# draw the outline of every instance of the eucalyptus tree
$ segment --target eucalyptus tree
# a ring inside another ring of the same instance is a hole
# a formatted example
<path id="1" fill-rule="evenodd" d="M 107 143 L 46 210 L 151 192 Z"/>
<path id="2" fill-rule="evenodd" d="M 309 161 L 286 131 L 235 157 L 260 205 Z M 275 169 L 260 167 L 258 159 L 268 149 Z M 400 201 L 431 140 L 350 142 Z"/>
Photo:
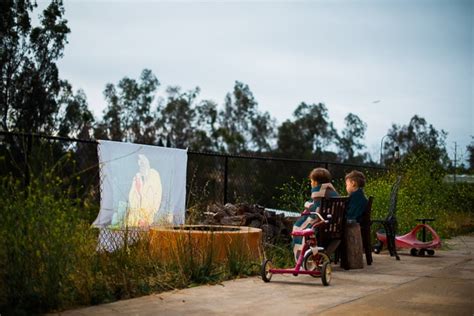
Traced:
<path id="1" fill-rule="evenodd" d="M 295 110 L 293 114 L 293 120 L 286 120 L 278 129 L 277 151 L 281 154 L 291 157 L 308 159 L 311 158 L 321 159 L 322 156 L 326 151 L 327 146 L 334 143 L 337 135 L 336 129 L 334 128 L 333 124 L 329 119 L 328 111 L 325 105 L 321 103 L 315 104 L 309 104 L 302 102 Z"/>
<path id="2" fill-rule="evenodd" d="M 471 173 L 474 173 L 474 138 L 472 135 L 471 138 L 471 144 L 467 146 L 467 149 L 469 157 L 468 159 L 469 163 L 469 171 L 470 169 Z"/>
<path id="3" fill-rule="evenodd" d="M 117 85 L 109 83 L 105 86 L 104 95 L 107 105 L 101 122 L 96 126 L 95 136 L 118 141 L 127 141 L 139 143 L 152 144 L 156 142 L 156 130 L 155 126 L 156 114 L 152 109 L 153 102 L 156 96 L 157 90 L 160 84 L 157 78 L 150 69 L 144 69 L 142 72 L 138 81 L 131 78 L 125 77 L 119 81 Z"/>
<path id="4" fill-rule="evenodd" d="M 60 136 L 87 139 L 91 137 L 90 133 L 92 130 L 94 121 L 94 117 L 88 107 L 87 98 L 83 90 L 78 90 L 75 95 L 72 90 L 72 86 L 66 83 L 60 94 L 59 103 L 64 112 L 57 114 L 59 115 L 58 122 L 58 135 Z"/>
<path id="5" fill-rule="evenodd" d="M 30 16 L 37 6 L 35 2 L 27 0 L 1 0 L 0 5 L 0 94 L 1 128 L 6 131 L 45 132 L 51 133 L 55 130 L 57 114 L 59 110 L 59 106 L 57 98 L 64 83 L 60 80 L 56 63 L 63 55 L 64 46 L 67 42 L 67 36 L 70 30 L 64 17 L 64 8 L 61 0 L 53 0 L 47 5 L 39 17 L 39 25 L 33 26 Z"/>
<path id="6" fill-rule="evenodd" d="M 345 123 L 345 127 L 342 131 L 340 136 L 337 137 L 337 142 L 340 149 L 340 155 L 343 161 L 348 162 L 362 162 L 363 156 L 359 155 L 357 158 L 354 154 L 365 147 L 363 141 L 367 127 L 367 124 L 361 120 L 358 116 L 350 112 L 344 119 Z"/>
<path id="7" fill-rule="evenodd" d="M 199 87 L 188 91 L 183 92 L 181 88 L 177 86 L 171 86 L 166 89 L 167 94 L 167 98 L 164 105 L 158 107 L 158 118 L 156 121 L 156 126 L 160 135 L 166 138 L 169 146 L 180 148 L 188 148 L 192 145 L 196 127 L 194 123 L 196 119 L 196 110 L 194 104 L 200 91 Z"/>
<path id="8" fill-rule="evenodd" d="M 193 138 L 192 145 L 192 149 L 204 151 L 217 151 L 219 147 L 218 146 L 218 140 L 219 136 L 218 133 L 219 127 L 218 123 L 219 115 L 218 107 L 217 103 L 211 100 L 204 100 L 197 104 L 195 109 L 196 113 L 195 128 L 195 132 Z"/>
<path id="9" fill-rule="evenodd" d="M 234 87 L 233 92 L 226 95 L 223 109 L 219 114 L 219 124 L 220 128 L 217 131 L 219 150 L 231 153 L 236 153 L 248 151 L 267 151 L 271 149 L 271 141 L 274 136 L 273 132 L 274 128 L 274 121 L 268 112 L 261 113 L 258 108 L 258 103 L 255 98 L 248 85 L 236 80 Z"/>
<path id="10" fill-rule="evenodd" d="M 425 119 L 417 115 L 414 115 L 408 124 L 401 126 L 394 123 L 386 135 L 388 135 L 387 140 L 384 144 L 385 161 L 391 161 L 391 159 L 387 159 L 387 156 L 393 156 L 394 149 L 398 146 L 401 156 L 403 156 L 423 152 L 430 155 L 432 159 L 437 161 L 444 165 L 447 165 L 449 159 L 447 154 L 445 141 L 448 134 L 443 130 L 437 130 L 433 125 L 428 123 Z"/>

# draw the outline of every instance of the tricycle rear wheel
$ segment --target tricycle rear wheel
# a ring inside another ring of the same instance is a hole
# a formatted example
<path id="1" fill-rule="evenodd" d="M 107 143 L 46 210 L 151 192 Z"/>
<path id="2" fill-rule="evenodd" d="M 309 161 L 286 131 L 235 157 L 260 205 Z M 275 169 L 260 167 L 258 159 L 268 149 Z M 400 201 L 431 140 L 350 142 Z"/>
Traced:
<path id="1" fill-rule="evenodd" d="M 330 284 L 332 277 L 332 268 L 330 262 L 324 262 L 321 269 L 321 279 L 324 286 L 328 286 Z"/>
<path id="2" fill-rule="evenodd" d="M 261 268 L 261 276 L 263 281 L 266 282 L 270 282 L 270 281 L 272 277 L 272 272 L 269 270 L 273 268 L 273 266 L 271 260 L 267 259 L 263 261 Z"/>

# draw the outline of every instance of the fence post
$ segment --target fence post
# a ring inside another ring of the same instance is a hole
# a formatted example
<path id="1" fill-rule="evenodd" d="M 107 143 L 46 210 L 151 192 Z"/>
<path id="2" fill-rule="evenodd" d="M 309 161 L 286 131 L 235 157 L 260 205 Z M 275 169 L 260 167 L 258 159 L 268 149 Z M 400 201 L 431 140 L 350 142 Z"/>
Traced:
<path id="1" fill-rule="evenodd" d="M 228 156 L 225 156 L 224 174 L 224 205 L 227 204 L 227 199 L 228 181 Z"/>
<path id="2" fill-rule="evenodd" d="M 329 163 L 327 162 L 325 162 L 325 169 L 330 170 L 328 169 L 329 167 Z"/>

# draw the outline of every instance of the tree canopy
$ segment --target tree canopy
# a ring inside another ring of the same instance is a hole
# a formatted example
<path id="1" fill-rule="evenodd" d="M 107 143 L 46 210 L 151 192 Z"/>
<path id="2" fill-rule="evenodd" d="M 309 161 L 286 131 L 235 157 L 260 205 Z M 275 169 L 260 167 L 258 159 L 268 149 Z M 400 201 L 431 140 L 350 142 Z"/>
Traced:
<path id="1" fill-rule="evenodd" d="M 425 119 L 417 115 L 414 115 L 408 124 L 402 126 L 395 124 L 393 124 L 387 135 L 388 135 L 388 139 L 384 144 L 384 158 L 386 162 L 390 161 L 394 151 L 395 147 L 399 148 L 401 157 L 413 154 L 424 152 L 429 153 L 432 159 L 438 161 L 444 165 L 448 164 L 449 159 L 447 154 L 445 141 L 447 136 L 446 132 L 442 130 L 438 131 L 433 125 L 428 123 Z"/>
<path id="2" fill-rule="evenodd" d="M 149 69 L 144 69 L 138 79 L 124 77 L 115 84 L 105 84 L 104 95 L 106 107 L 101 117 L 95 118 L 89 109 L 85 93 L 81 89 L 75 93 L 71 84 L 59 78 L 56 62 L 62 57 L 70 30 L 64 17 L 64 7 L 61 0 L 52 0 L 40 14 L 38 25 L 33 26 L 30 17 L 37 5 L 31 0 L 6 0 L 0 2 L 0 68 L 1 74 L 0 89 L 1 129 L 5 131 L 39 132 L 74 137 L 104 139 L 171 146 L 199 151 L 215 151 L 234 154 L 243 153 L 268 154 L 303 159 L 332 160 L 355 163 L 370 162 L 371 158 L 365 150 L 364 140 L 367 124 L 356 114 L 348 113 L 344 121 L 345 125 L 340 134 L 335 128 L 326 105 L 318 102 L 302 102 L 295 107 L 292 117 L 279 124 L 268 112 L 259 110 L 259 103 L 248 85 L 237 80 L 221 106 L 213 100 L 199 100 L 200 88 L 196 87 L 186 90 L 176 85 L 169 86 L 160 91 L 161 84 L 157 76 Z M 446 133 L 442 130 L 438 131 L 422 117 L 415 114 L 407 125 L 393 124 L 388 133 L 388 138 L 384 145 L 384 161 L 388 162 L 396 145 L 404 156 L 421 151 L 429 152 L 433 158 L 445 164 L 448 160 L 445 145 Z M 469 148 L 472 169 L 472 144 Z"/>
<path id="3" fill-rule="evenodd" d="M 30 15 L 37 4 L 28 0 L 6 0 L 0 2 L 0 70 L 1 74 L 0 87 L 1 125 L 3 130 L 53 133 L 58 127 L 56 119 L 60 109 L 58 99 L 62 88 L 69 89 L 66 83 L 60 80 L 56 61 L 62 57 L 64 47 L 67 42 L 67 36 L 70 31 L 64 18 L 64 8 L 61 0 L 51 1 L 39 17 L 39 25 L 34 27 L 31 23 Z"/>

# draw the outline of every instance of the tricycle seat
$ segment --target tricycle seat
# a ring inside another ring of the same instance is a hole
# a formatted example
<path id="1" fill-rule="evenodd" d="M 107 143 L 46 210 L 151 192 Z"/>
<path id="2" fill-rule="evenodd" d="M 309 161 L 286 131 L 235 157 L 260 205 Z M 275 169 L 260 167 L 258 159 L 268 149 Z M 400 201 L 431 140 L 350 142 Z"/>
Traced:
<path id="1" fill-rule="evenodd" d="M 291 233 L 292 236 L 303 236 L 305 237 L 314 235 L 314 230 L 311 228 L 307 228 L 309 229 L 300 230 L 296 230 Z"/>

